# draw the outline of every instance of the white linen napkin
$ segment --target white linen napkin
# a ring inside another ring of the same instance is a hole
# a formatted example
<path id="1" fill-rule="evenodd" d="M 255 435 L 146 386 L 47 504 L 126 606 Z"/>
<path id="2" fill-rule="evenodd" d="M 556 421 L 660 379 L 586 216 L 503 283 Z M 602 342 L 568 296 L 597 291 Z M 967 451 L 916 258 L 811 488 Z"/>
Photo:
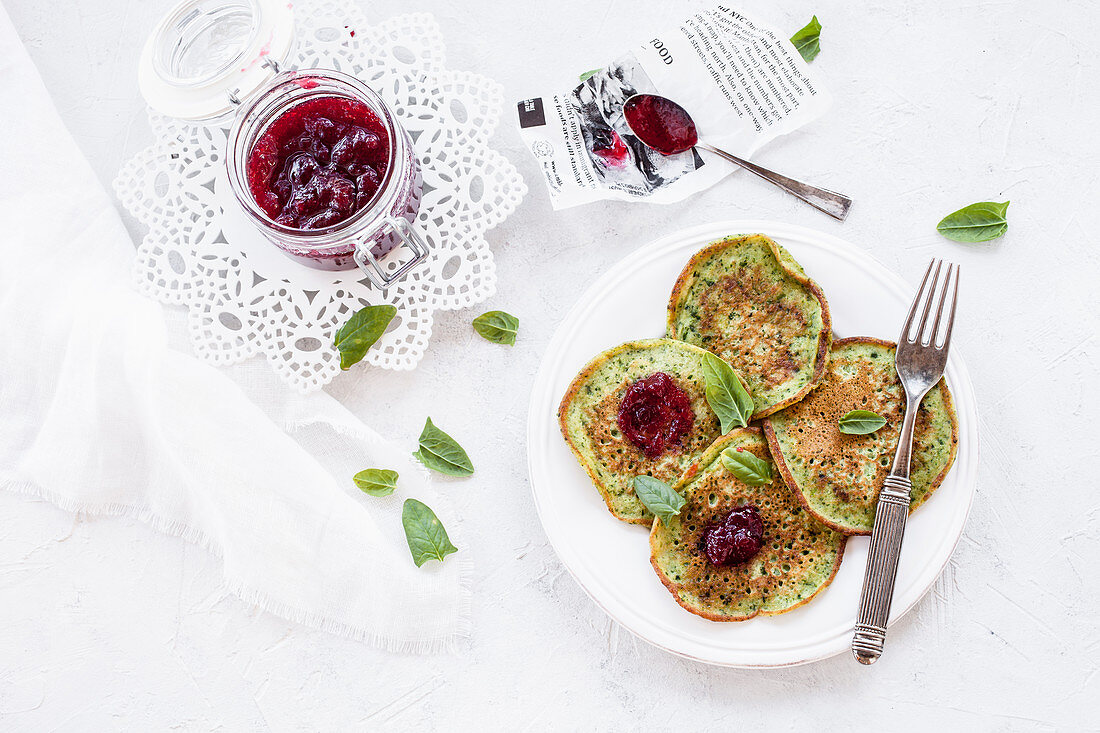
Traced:
<path id="1" fill-rule="evenodd" d="M 381 438 L 323 392 L 305 397 L 287 390 L 258 394 L 254 403 L 226 374 L 168 346 L 161 306 L 132 290 L 129 279 L 134 248 L 110 200 L 60 120 L 4 9 L 0 6 L 0 81 L 11 104 L 0 106 L 0 308 L 0 487 L 44 498 L 71 512 L 136 516 L 159 530 L 199 543 L 222 558 L 227 590 L 284 618 L 397 650 L 427 653 L 449 649 L 469 633 L 468 559 L 449 503 L 410 455 L 416 444 L 397 446 Z M 401 529 L 401 504 L 406 497 L 417 497 L 435 510 L 460 552 L 416 569 Z M 368 466 L 399 471 L 398 491 L 387 498 L 369 497 L 355 489 L 351 475 Z"/>

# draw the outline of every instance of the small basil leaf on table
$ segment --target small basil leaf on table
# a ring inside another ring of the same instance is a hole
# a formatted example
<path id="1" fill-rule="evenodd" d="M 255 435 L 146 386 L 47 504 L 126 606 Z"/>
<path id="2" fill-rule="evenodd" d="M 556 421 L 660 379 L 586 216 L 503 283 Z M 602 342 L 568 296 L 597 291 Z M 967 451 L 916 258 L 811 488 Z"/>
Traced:
<path id="1" fill-rule="evenodd" d="M 972 204 L 950 214 L 938 223 L 937 230 L 944 236 L 955 241 L 972 243 L 989 241 L 1004 235 L 1008 228 L 1006 214 L 1010 201 L 1001 203 L 991 202 L 980 202 Z"/>
<path id="2" fill-rule="evenodd" d="M 519 318 L 503 311 L 489 311 L 475 318 L 472 323 L 474 330 L 484 338 L 494 343 L 508 345 L 514 345 L 519 325 Z"/>
<path id="3" fill-rule="evenodd" d="M 450 476 L 468 476 L 474 473 L 474 468 L 470 459 L 462 447 L 452 438 L 434 425 L 429 416 L 419 438 L 419 450 L 412 455 L 430 469 Z"/>
<path id="4" fill-rule="evenodd" d="M 723 435 L 733 428 L 747 426 L 754 410 L 753 399 L 731 366 L 723 360 L 708 352 L 703 358 L 703 367 L 705 382 L 705 395 L 708 403 L 720 421 L 720 430 Z"/>
<path id="5" fill-rule="evenodd" d="M 446 556 L 457 551 L 456 547 L 451 543 L 445 529 L 433 511 L 426 505 L 415 499 L 410 498 L 405 500 L 402 510 L 402 523 L 412 558 L 417 567 L 421 567 L 426 561 L 434 559 L 442 562 Z"/>
<path id="6" fill-rule="evenodd" d="M 603 69 L 594 69 L 583 73 L 579 75 L 579 79 L 582 83 L 602 70 Z"/>
<path id="7" fill-rule="evenodd" d="M 399 474 L 394 470 L 369 468 L 359 472 L 353 477 L 355 484 L 365 493 L 372 496 L 387 496 L 394 492 Z"/>
<path id="8" fill-rule="evenodd" d="M 771 483 L 771 470 L 767 461 L 759 458 L 748 451 L 742 450 L 726 450 L 721 455 L 721 460 L 725 468 L 731 472 L 738 479 L 748 485 L 756 486 Z"/>
<path id="9" fill-rule="evenodd" d="M 672 516 L 679 515 L 685 500 L 666 483 L 647 475 L 640 475 L 633 478 L 633 487 L 637 496 L 647 509 L 666 523 Z"/>
<path id="10" fill-rule="evenodd" d="M 363 359 L 371 346 L 380 338 L 395 315 L 397 310 L 393 305 L 377 305 L 365 307 L 356 312 L 335 334 L 335 345 L 340 354 L 340 368 L 346 370 Z"/>
<path id="11" fill-rule="evenodd" d="M 886 419 L 872 411 L 864 410 L 853 410 L 838 419 L 838 426 L 841 433 L 857 435 L 871 434 L 886 425 Z"/>
<path id="12" fill-rule="evenodd" d="M 817 56 L 820 51 L 820 35 L 822 28 L 815 14 L 809 23 L 793 35 L 790 40 L 806 62 L 811 62 Z"/>

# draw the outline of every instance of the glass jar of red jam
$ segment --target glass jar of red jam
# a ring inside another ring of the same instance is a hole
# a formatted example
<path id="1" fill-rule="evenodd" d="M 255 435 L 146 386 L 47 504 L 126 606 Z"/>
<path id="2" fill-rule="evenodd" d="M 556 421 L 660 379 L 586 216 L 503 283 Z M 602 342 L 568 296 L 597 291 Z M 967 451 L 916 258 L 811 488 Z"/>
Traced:
<path id="1" fill-rule="evenodd" d="M 227 161 L 229 181 L 236 199 L 250 219 L 272 243 L 308 265 L 325 269 L 345 269 L 359 265 L 379 288 L 399 278 L 428 255 L 427 246 L 412 227 L 421 200 L 421 177 L 411 140 L 384 101 L 374 91 L 355 78 L 336 71 L 312 70 L 280 73 L 269 85 L 242 106 L 229 133 Z M 382 257 L 403 243 L 415 254 L 403 263 L 381 261 Z"/>
<path id="2" fill-rule="evenodd" d="M 382 97 L 356 78 L 330 69 L 281 71 L 294 48 L 293 6 L 283 0 L 183 0 L 163 18 L 145 46 L 139 68 L 139 82 L 150 105 L 166 115 L 229 128 L 225 164 L 230 190 L 251 224 L 272 244 L 302 264 L 321 269 L 361 269 L 376 287 L 385 288 L 428 258 L 428 247 L 412 226 L 421 201 L 420 169 L 410 138 Z M 403 245 L 412 255 L 393 253 Z"/>

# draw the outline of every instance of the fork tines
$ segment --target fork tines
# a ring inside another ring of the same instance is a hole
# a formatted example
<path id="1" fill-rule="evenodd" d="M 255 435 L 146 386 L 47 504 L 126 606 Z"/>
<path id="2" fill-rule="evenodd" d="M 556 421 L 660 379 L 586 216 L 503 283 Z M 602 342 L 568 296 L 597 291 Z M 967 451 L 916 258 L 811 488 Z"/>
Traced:
<path id="1" fill-rule="evenodd" d="M 898 344 L 906 343 L 946 350 L 949 345 L 956 311 L 959 275 L 959 266 L 948 262 L 942 284 L 939 277 L 945 261 L 933 257 L 928 267 L 908 314 Z M 930 329 L 928 322 L 937 290 L 939 291 L 938 305 Z M 950 309 L 942 330 L 940 329 L 949 290 L 951 291 Z M 914 331 L 913 325 L 915 315 L 923 303 L 923 307 L 919 323 Z"/>

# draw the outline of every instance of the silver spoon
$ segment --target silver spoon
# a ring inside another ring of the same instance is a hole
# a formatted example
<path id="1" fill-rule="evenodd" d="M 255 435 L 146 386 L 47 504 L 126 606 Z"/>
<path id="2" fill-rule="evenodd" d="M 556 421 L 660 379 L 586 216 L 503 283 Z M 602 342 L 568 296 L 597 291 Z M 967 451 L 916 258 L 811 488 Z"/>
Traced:
<path id="1" fill-rule="evenodd" d="M 806 184 L 776 173 L 703 142 L 699 141 L 695 123 L 685 109 L 668 98 L 650 94 L 635 94 L 625 101 L 623 111 L 626 122 L 633 134 L 646 146 L 665 155 L 676 154 L 697 147 L 719 156 L 774 184 L 823 212 L 841 221 L 845 220 L 852 203 L 851 199 L 839 193 Z"/>

